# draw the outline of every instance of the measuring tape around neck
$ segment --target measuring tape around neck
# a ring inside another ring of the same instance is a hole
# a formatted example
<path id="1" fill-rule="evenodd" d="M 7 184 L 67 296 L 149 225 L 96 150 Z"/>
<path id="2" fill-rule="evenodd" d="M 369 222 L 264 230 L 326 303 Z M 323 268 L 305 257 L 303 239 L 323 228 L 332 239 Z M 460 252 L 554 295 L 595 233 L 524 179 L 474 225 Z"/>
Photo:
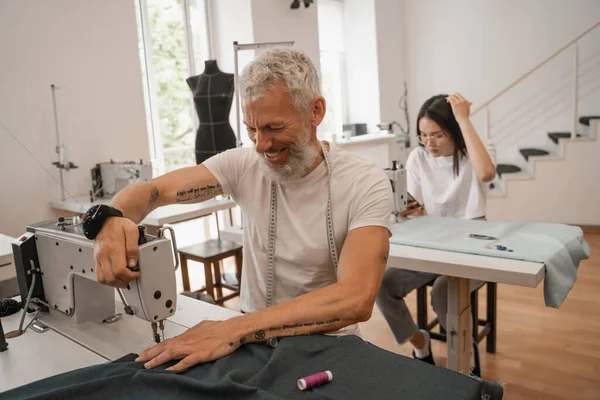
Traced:
<path id="1" fill-rule="evenodd" d="M 274 276 L 275 260 L 277 217 L 277 203 L 276 186 L 274 182 L 271 182 L 270 210 L 268 243 L 267 266 L 266 304 L 268 308 L 273 305 L 274 297 Z M 331 259 L 333 263 L 337 278 L 338 262 L 338 255 L 335 243 L 335 237 L 333 227 L 331 207 L 331 184 L 332 168 L 328 152 L 324 144 L 320 142 L 321 147 L 326 165 L 328 174 L 327 184 L 328 188 L 328 198 L 326 212 L 326 228 Z"/>

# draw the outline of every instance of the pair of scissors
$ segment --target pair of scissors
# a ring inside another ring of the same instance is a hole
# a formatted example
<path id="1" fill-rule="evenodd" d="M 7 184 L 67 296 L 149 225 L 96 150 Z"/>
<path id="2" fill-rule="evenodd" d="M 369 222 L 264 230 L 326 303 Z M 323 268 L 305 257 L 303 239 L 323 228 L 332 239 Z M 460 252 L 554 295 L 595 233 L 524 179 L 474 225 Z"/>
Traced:
<path id="1" fill-rule="evenodd" d="M 483 240 L 499 240 L 498 238 L 490 236 L 477 234 L 470 234 L 469 237 L 472 238 Z"/>

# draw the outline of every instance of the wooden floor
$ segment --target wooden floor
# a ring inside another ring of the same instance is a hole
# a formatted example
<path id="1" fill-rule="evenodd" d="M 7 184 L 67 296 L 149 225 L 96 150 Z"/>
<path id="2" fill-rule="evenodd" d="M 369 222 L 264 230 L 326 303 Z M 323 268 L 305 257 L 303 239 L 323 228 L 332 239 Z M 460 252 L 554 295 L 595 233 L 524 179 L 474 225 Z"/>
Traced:
<path id="1" fill-rule="evenodd" d="M 559 400 L 600 400 L 600 233 L 586 234 L 586 238 L 591 248 L 591 257 L 580 265 L 577 282 L 560 309 L 552 309 L 545 306 L 543 300 L 543 283 L 537 289 L 498 285 L 498 327 L 497 350 L 495 354 L 485 354 L 485 342 L 480 343 L 482 374 L 485 379 L 500 381 L 504 384 L 506 400 L 534 400 L 538 399 Z M 412 350 L 410 345 L 397 346 L 389 329 L 379 310 L 375 308 L 372 318 L 360 326 L 363 338 L 384 349 L 410 357 Z M 446 344 L 433 340 L 432 348 L 437 364 L 445 365 Z M 416 298 L 413 292 L 407 302 L 416 316 Z M 479 299 L 482 316 L 485 309 L 485 293 L 483 289 Z"/>
<path id="2" fill-rule="evenodd" d="M 543 300 L 543 283 L 537 289 L 498 285 L 498 327 L 497 350 L 496 354 L 486 354 L 484 342 L 480 344 L 482 374 L 485 379 L 503 382 L 506 400 L 584 400 L 600 400 L 600 233 L 586 234 L 586 238 L 591 248 L 591 258 L 580 265 L 577 283 L 559 310 L 545 307 Z M 410 356 L 412 351 L 410 345 L 397 346 L 389 329 L 379 310 L 375 308 L 372 318 L 360 326 L 363 338 L 380 347 L 399 354 Z M 446 343 L 432 341 L 432 348 L 437 364 L 444 366 L 446 361 Z M 416 300 L 414 293 L 408 297 L 408 304 L 415 316 Z M 485 310 L 485 291 L 480 294 L 480 310 Z M 239 303 L 234 298 L 226 306 L 236 309 Z"/>

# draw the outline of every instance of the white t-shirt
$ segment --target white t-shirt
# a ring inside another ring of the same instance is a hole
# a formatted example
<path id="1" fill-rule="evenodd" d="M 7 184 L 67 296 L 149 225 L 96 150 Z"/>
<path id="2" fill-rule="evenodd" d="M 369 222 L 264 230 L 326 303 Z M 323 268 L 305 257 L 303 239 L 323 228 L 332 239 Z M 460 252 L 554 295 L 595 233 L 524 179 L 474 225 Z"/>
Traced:
<path id="1" fill-rule="evenodd" d="M 459 175 L 455 176 L 453 166 L 453 156 L 447 156 L 433 157 L 424 147 L 419 146 L 410 153 L 407 162 L 407 190 L 419 203 L 423 205 L 429 215 L 454 217 L 465 219 L 472 219 L 486 216 L 486 204 L 487 184 L 480 182 L 474 169 L 468 157 L 463 157 L 459 163 Z M 491 146 L 486 146 L 489 155 L 495 164 L 495 149 Z"/>
<path id="2" fill-rule="evenodd" d="M 328 245 L 326 223 L 326 209 L 328 194 L 328 175 L 326 165 L 324 161 L 308 175 L 300 179 L 277 185 L 277 217 L 273 296 L 274 305 L 329 285 L 337 281 Z M 231 196 L 241 208 L 243 217 L 243 264 L 240 301 L 241 311 L 254 312 L 266 307 L 266 290 L 268 235 L 270 208 L 270 182 L 261 171 L 259 155 L 252 148 L 236 148 L 221 153 L 205 161 L 204 165 L 210 170 L 220 183 L 225 194 Z M 391 186 L 384 172 L 374 164 L 358 156 L 331 145 L 329 155 L 332 166 L 331 189 L 331 205 L 336 246 L 339 256 L 348 231 L 367 226 L 380 226 L 389 228 L 389 218 L 392 211 L 392 197 Z M 364 269 L 373 267 L 365 264 Z"/>

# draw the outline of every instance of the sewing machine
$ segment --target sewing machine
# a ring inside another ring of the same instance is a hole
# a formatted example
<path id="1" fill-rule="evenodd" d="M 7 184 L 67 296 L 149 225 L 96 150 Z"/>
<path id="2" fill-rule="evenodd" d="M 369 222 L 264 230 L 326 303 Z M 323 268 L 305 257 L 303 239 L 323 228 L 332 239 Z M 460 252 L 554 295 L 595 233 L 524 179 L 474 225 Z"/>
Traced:
<path id="1" fill-rule="evenodd" d="M 406 171 L 401 163 L 398 168 L 398 161 L 392 161 L 392 167 L 384 169 L 389 179 L 392 187 L 394 202 L 394 207 L 393 214 L 395 218 L 395 222 L 398 222 L 400 214 L 403 211 L 407 209 L 407 186 Z"/>
<path id="2" fill-rule="evenodd" d="M 110 198 L 116 194 L 130 183 L 146 181 L 152 179 L 152 166 L 148 163 L 144 163 L 141 159 L 139 163 L 131 161 L 123 162 L 116 162 L 112 160 L 109 162 L 99 163 L 91 170 L 92 180 L 92 189 L 90 193 L 90 201 L 93 202 L 95 197 L 106 198 Z"/>
<path id="3" fill-rule="evenodd" d="M 31 328 L 41 333 L 49 327 L 101 355 L 113 354 L 112 346 L 118 355 L 137 350 L 137 347 L 149 345 L 147 332 L 139 324 L 151 323 L 153 341 L 158 343 L 165 335 L 165 319 L 174 315 L 177 305 L 177 298 L 175 270 L 179 265 L 173 231 L 170 227 L 160 229 L 157 237 L 145 234 L 143 227 L 139 227 L 139 252 L 138 265 L 133 270 L 140 271 L 140 277 L 129 284 L 127 289 L 117 290 L 127 315 L 116 312 L 115 289 L 97 282 L 93 254 L 93 241 L 86 239 L 83 233 L 80 217 L 64 218 L 27 226 L 27 231 L 13 242 L 12 246 L 21 298 L 28 312 L 38 311 Z M 171 239 L 163 237 L 165 229 L 170 231 Z M 168 334 L 181 333 L 181 329 L 172 329 Z M 16 335 L 23 333 L 16 330 Z"/>

